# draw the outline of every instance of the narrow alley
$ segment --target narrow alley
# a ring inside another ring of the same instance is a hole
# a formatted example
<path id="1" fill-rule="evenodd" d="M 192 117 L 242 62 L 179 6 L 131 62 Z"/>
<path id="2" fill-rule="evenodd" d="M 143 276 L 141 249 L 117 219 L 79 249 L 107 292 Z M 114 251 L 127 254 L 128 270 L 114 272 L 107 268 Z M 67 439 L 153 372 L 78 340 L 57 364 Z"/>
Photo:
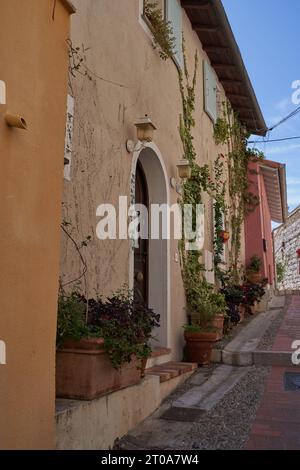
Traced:
<path id="1" fill-rule="evenodd" d="M 116 444 L 118 449 L 135 450 L 141 449 L 172 450 L 205 450 L 272 449 L 285 450 L 300 449 L 300 368 L 292 365 L 292 344 L 300 335 L 300 295 L 295 294 L 274 298 L 265 317 L 257 316 L 227 345 L 223 351 L 234 351 L 226 362 L 245 364 L 241 365 L 216 364 L 200 369 L 181 387 L 167 399 L 157 411 Z"/>

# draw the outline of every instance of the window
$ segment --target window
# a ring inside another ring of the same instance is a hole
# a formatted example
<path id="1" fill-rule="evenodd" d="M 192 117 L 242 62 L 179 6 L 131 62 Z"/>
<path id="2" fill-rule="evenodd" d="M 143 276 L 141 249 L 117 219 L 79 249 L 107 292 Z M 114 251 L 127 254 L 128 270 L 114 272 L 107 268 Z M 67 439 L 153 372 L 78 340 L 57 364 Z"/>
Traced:
<path id="1" fill-rule="evenodd" d="M 171 22 L 174 36 L 175 38 L 175 50 L 174 59 L 178 66 L 182 67 L 183 63 L 182 42 L 182 10 L 180 0 L 166 0 L 166 19 Z"/>
<path id="2" fill-rule="evenodd" d="M 151 23 L 145 14 L 145 6 L 148 1 L 149 4 L 156 3 L 162 12 L 162 16 L 171 23 L 172 28 L 175 39 L 175 49 L 174 60 L 178 66 L 182 67 L 183 63 L 182 44 L 182 10 L 180 0 L 156 0 L 156 2 L 154 0 L 143 0 L 143 18 L 145 22 L 149 27 L 151 32 Z"/>
<path id="3" fill-rule="evenodd" d="M 217 82 L 215 74 L 212 68 L 208 62 L 204 60 L 203 65 L 204 89 L 204 110 L 212 120 L 215 123 L 217 119 Z"/>
<path id="4" fill-rule="evenodd" d="M 210 284 L 214 284 L 215 282 L 214 263 L 214 258 L 213 253 L 207 250 L 204 250 L 204 261 L 205 273 L 205 277 L 206 281 Z"/>

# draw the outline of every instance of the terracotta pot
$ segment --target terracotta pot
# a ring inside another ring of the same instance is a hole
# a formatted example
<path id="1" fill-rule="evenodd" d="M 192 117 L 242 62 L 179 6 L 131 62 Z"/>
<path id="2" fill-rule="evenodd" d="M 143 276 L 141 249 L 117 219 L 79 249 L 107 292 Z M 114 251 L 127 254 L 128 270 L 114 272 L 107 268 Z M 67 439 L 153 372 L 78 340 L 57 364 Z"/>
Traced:
<path id="1" fill-rule="evenodd" d="M 249 271 L 246 275 L 248 282 L 250 282 L 252 284 L 257 284 L 261 282 L 262 280 L 262 276 L 260 272 L 254 272 Z"/>
<path id="2" fill-rule="evenodd" d="M 223 338 L 224 322 L 224 314 L 219 314 L 215 316 L 215 318 L 210 322 L 209 323 L 209 327 L 211 327 L 217 330 L 216 332 L 217 334 L 217 340 L 219 340 Z"/>
<path id="3" fill-rule="evenodd" d="M 187 360 L 190 362 L 195 362 L 201 365 L 210 365 L 211 359 L 213 345 L 218 339 L 217 333 L 204 333 L 185 332 L 186 348 Z"/>
<path id="4" fill-rule="evenodd" d="M 141 379 L 141 362 L 133 357 L 129 364 L 124 364 L 120 370 L 114 369 L 109 358 L 104 349 L 104 341 L 101 339 L 84 339 L 80 341 L 69 341 L 65 343 L 64 349 L 57 351 L 56 358 L 56 397 L 85 400 L 90 400 L 113 391 L 138 383 Z"/>

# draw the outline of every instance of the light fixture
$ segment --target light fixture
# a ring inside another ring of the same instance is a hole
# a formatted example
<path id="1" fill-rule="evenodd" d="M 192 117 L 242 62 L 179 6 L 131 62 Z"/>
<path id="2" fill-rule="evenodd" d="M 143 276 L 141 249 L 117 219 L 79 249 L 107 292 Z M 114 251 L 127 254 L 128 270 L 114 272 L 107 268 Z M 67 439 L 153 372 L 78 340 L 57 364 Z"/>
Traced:
<path id="1" fill-rule="evenodd" d="M 151 142 L 153 141 L 154 131 L 156 128 L 153 123 L 151 119 L 149 118 L 147 114 L 143 118 L 139 119 L 135 124 L 135 125 L 137 129 L 137 139 L 143 142 Z"/>
<path id="2" fill-rule="evenodd" d="M 189 179 L 191 176 L 191 166 L 188 160 L 180 160 L 178 164 L 177 163 L 178 174 L 180 179 Z"/>
<path id="3" fill-rule="evenodd" d="M 157 128 L 154 125 L 152 121 L 148 116 L 147 113 L 144 117 L 139 119 L 135 124 L 135 125 L 137 129 L 137 140 L 143 144 L 143 143 L 147 142 L 149 143 L 153 141 L 154 132 Z M 126 144 L 126 148 L 129 153 L 131 153 L 137 150 L 137 143 L 139 143 L 132 140 L 127 140 Z"/>

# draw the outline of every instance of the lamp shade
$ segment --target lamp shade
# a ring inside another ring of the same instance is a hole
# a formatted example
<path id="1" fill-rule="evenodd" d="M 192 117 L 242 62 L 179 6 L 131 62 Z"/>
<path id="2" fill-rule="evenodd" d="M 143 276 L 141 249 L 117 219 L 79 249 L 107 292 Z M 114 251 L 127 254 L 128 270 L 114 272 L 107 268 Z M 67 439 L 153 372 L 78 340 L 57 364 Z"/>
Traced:
<path id="1" fill-rule="evenodd" d="M 191 176 L 191 168 L 190 164 L 188 160 L 180 160 L 177 166 L 179 177 L 182 179 L 189 179 Z"/>
<path id="2" fill-rule="evenodd" d="M 146 116 L 138 120 L 135 124 L 135 125 L 137 129 L 137 136 L 138 140 L 142 141 L 151 142 L 153 141 L 154 131 L 156 128 L 153 123 L 151 119 L 146 115 Z"/>

